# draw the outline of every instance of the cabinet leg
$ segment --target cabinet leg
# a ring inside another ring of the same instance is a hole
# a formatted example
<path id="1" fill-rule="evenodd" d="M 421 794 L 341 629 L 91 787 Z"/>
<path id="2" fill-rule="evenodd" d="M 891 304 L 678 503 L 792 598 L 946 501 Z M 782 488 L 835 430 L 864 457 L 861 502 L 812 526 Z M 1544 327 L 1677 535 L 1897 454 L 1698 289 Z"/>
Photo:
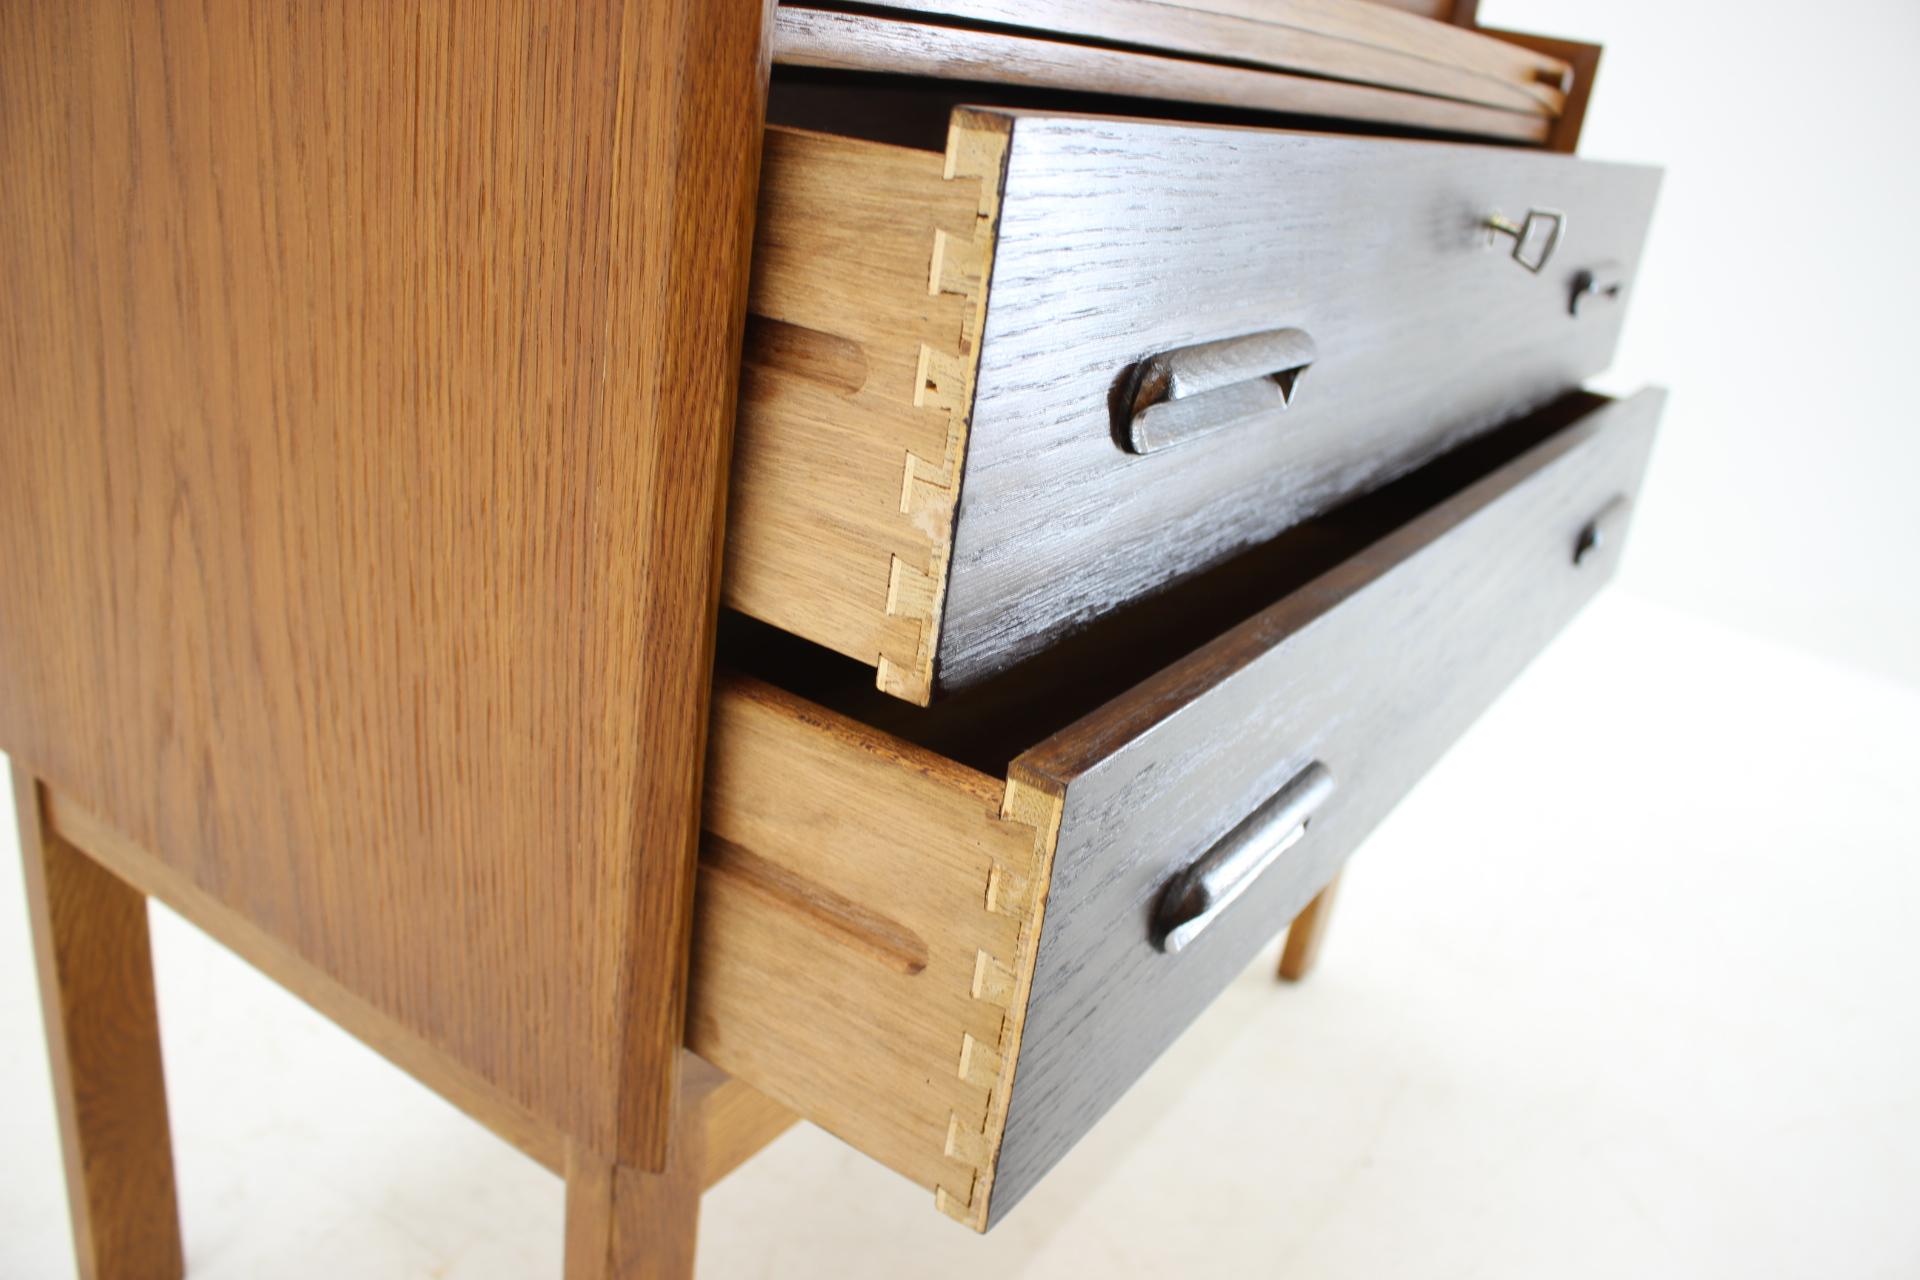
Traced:
<path id="1" fill-rule="evenodd" d="M 1323 944 L 1340 879 L 1337 875 L 1302 909 L 1289 926 L 1277 972 L 1281 979 L 1297 982 L 1307 977 L 1316 963 Z"/>
<path id="2" fill-rule="evenodd" d="M 47 824 L 40 785 L 16 764 L 13 775 L 28 902 L 59 1121 L 78 1269 L 84 1280 L 177 1280 L 184 1268 L 159 1037 L 145 897 L 68 843 Z"/>
<path id="3" fill-rule="evenodd" d="M 684 1092 L 676 1115 L 667 1168 L 656 1173 L 617 1164 L 570 1144 L 566 1163 L 565 1280 L 687 1280 L 693 1275 L 700 1199 L 705 1182 L 704 1126 L 694 1122 Z"/>

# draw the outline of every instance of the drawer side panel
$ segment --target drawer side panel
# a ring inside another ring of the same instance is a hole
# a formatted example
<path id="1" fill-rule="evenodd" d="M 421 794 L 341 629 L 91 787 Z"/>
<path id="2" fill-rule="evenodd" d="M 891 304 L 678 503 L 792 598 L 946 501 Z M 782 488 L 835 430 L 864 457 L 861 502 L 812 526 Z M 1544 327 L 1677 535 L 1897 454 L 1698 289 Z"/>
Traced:
<path id="1" fill-rule="evenodd" d="M 933 646 L 942 601 L 984 311 L 1007 126 L 1005 119 L 981 116 L 954 130 L 946 156 L 828 135 L 769 128 L 757 226 L 722 589 L 723 603 L 876 667 L 880 688 L 923 705 L 931 694 Z"/>
<path id="2" fill-rule="evenodd" d="M 751 680 L 723 677 L 716 685 L 689 1000 L 688 1045 L 707 1060 L 935 1193 L 939 1208 L 972 1226 L 983 1226 L 992 1168 L 1004 1122 L 1058 813 L 1057 801 L 1041 787 L 1001 783 Z"/>

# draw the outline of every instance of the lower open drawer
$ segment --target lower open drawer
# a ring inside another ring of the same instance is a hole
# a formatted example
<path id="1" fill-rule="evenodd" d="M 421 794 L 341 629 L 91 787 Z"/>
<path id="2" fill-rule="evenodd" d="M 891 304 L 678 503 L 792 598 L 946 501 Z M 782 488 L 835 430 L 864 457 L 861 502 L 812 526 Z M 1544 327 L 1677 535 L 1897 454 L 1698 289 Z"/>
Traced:
<path id="1" fill-rule="evenodd" d="M 732 671 L 716 684 L 690 999 L 689 1045 L 706 1058 L 934 1192 L 943 1211 L 982 1230 L 1006 1213 L 1332 875 L 1368 831 L 1612 572 L 1663 399 L 1653 390 L 1616 403 L 1582 393 L 1162 600 L 1150 602 L 1003 680 L 925 711 L 844 691 L 842 684 L 745 644 L 746 662 L 803 693 Z M 1209 618 L 1239 619 L 1184 656 L 1181 628 Z"/>

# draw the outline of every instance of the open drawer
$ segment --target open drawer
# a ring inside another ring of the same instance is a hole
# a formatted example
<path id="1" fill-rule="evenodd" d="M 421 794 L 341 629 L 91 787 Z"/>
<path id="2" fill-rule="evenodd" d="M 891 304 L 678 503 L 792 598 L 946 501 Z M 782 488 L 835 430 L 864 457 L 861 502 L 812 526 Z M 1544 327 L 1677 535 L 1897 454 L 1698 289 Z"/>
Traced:
<path id="1" fill-rule="evenodd" d="M 690 997 L 689 1044 L 701 1055 L 935 1192 L 942 1209 L 981 1230 L 1006 1213 L 1338 868 L 1366 833 L 1612 572 L 1663 397 L 1648 391 L 1620 403 L 1578 394 L 1308 528 L 1280 549 L 1313 569 L 1303 581 L 1260 559 L 1224 593 L 1244 597 L 1249 579 L 1271 585 L 1274 602 L 1100 704 L 1021 742 L 1042 690 L 1072 686 L 1064 675 L 918 712 L 867 691 L 874 706 L 897 708 L 893 733 L 748 676 L 723 675 L 716 689 Z M 1103 650 L 1123 654 L 1155 646 L 1153 627 L 1208 606 L 1161 607 Z M 985 767 L 1010 758 L 1004 783 Z"/>
<path id="2" fill-rule="evenodd" d="M 723 579 L 725 604 L 876 668 L 878 687 L 915 703 L 983 680 L 1080 626 L 1411 469 L 1467 438 L 1573 389 L 1610 361 L 1657 187 L 1657 171 L 1494 147 L 966 108 L 952 112 L 945 154 L 775 127 L 767 132 Z"/>

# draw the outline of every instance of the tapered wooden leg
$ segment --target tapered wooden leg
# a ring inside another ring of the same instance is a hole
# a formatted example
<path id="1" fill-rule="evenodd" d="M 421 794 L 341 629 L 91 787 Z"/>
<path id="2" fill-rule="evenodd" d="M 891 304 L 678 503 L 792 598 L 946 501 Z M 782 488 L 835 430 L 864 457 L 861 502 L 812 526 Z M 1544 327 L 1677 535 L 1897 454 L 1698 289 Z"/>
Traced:
<path id="1" fill-rule="evenodd" d="M 1301 910 L 1289 926 L 1278 969 L 1279 978 L 1289 981 L 1300 981 L 1309 975 L 1317 961 L 1327 930 L 1330 916 L 1340 880 L 1337 873 L 1333 880 Z"/>
<path id="2" fill-rule="evenodd" d="M 706 1182 L 706 1127 L 698 1113 L 700 1098 L 683 1083 L 665 1171 L 654 1173 L 618 1164 L 571 1144 L 568 1148 L 566 1168 L 565 1280 L 685 1280 L 693 1274 L 700 1197 Z"/>
<path id="3" fill-rule="evenodd" d="M 79 1273 L 88 1280 L 176 1280 L 184 1269 L 160 1047 L 145 897 L 69 844 L 47 824 L 41 788 L 32 776 L 15 765 L 13 778 L 29 908 L 60 1128 Z"/>

